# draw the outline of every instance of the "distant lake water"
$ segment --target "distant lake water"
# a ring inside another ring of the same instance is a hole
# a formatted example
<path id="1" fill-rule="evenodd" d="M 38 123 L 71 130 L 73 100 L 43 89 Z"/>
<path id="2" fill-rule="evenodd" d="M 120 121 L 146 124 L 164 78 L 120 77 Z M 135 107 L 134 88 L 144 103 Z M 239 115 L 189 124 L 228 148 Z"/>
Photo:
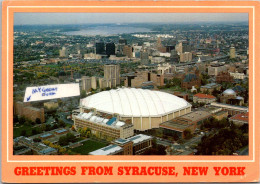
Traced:
<path id="1" fill-rule="evenodd" d="M 98 27 L 93 27 L 87 28 L 77 31 L 72 31 L 64 32 L 64 34 L 69 35 L 79 35 L 86 36 L 84 35 L 93 36 L 100 35 L 105 36 L 121 34 L 125 34 L 141 32 L 151 32 L 151 30 L 147 28 L 135 27 L 117 26 L 96 26 Z"/>

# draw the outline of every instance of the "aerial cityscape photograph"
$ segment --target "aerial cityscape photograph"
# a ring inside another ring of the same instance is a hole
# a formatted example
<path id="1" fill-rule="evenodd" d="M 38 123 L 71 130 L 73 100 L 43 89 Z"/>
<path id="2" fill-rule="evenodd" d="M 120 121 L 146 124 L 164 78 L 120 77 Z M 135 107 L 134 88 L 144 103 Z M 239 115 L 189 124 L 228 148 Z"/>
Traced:
<path id="1" fill-rule="evenodd" d="M 172 155 L 248 155 L 249 81 L 249 30 L 247 13 L 14 13 L 13 60 L 13 155 Z M 32 100 L 32 96 L 26 97 L 26 91 L 30 90 L 36 94 L 40 89 L 44 92 L 41 100 Z M 66 86 L 63 97 L 51 98 L 47 97 L 54 95 L 60 85 Z M 70 95 L 75 91 L 79 91 L 78 95 Z M 31 90 L 33 86 L 39 90 Z"/>

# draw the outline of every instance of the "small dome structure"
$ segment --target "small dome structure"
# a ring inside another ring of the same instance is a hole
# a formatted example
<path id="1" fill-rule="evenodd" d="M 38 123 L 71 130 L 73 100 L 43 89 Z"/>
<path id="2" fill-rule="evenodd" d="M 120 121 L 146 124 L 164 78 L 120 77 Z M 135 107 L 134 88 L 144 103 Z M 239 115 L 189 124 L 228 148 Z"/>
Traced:
<path id="1" fill-rule="evenodd" d="M 232 89 L 228 89 L 224 91 L 223 94 L 224 95 L 236 95 L 236 92 Z"/>

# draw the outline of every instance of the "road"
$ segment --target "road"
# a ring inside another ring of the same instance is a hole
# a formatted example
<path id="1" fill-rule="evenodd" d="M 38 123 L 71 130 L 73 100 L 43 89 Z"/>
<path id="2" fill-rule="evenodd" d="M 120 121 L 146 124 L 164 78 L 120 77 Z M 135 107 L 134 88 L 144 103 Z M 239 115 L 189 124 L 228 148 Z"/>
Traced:
<path id="1" fill-rule="evenodd" d="M 84 139 L 80 141 L 79 141 L 72 144 L 76 144 L 88 141 L 89 140 L 91 139 L 88 138 L 86 139 Z M 68 146 L 63 146 L 63 148 L 66 148 L 70 146 L 71 145 L 66 145 Z"/>
<path id="2" fill-rule="evenodd" d="M 178 152 L 178 151 L 172 154 L 186 154 L 186 152 L 191 153 L 193 152 L 193 148 L 191 146 L 198 144 L 203 136 L 204 135 L 199 134 L 182 144 L 177 144 L 177 145 L 172 143 L 165 140 L 159 140 L 161 139 L 157 138 L 157 144 L 163 145 L 166 146 L 170 146 L 177 150 L 183 150 L 183 152 Z"/>
<path id="3" fill-rule="evenodd" d="M 58 113 L 59 119 L 60 119 L 66 123 L 72 125 L 74 124 L 73 121 L 69 120 L 65 117 L 67 117 L 67 115 L 62 113 Z"/>
<path id="4" fill-rule="evenodd" d="M 157 144 L 163 145 L 166 146 L 171 146 L 173 144 L 171 143 L 163 140 L 159 140 L 157 137 L 156 141 L 157 139 Z"/>
<path id="5" fill-rule="evenodd" d="M 242 150 L 239 154 L 240 155 L 249 155 L 249 153 L 248 146 Z"/>
<path id="6" fill-rule="evenodd" d="M 183 145 L 187 146 L 191 146 L 190 145 L 199 143 L 203 135 L 200 134 L 192 138 L 183 144 Z"/>

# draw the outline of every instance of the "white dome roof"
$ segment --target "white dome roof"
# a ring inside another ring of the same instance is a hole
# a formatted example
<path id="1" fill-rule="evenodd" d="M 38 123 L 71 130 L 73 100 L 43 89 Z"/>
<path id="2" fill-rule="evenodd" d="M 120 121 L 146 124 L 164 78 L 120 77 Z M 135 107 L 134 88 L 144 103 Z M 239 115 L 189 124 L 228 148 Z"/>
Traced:
<path id="1" fill-rule="evenodd" d="M 123 117 L 156 117 L 160 116 L 186 108 L 191 106 L 187 101 L 174 95 L 169 94 L 164 92 L 147 90 L 148 89 L 124 88 L 120 88 L 120 89 L 105 91 L 95 94 L 85 98 L 81 102 L 81 106 L 85 107 L 89 109 L 94 107 L 98 111 L 114 114 L 113 113 L 119 114 Z"/>
<path id="2" fill-rule="evenodd" d="M 228 89 L 224 91 L 223 94 L 228 95 L 236 95 L 236 92 L 235 91 L 231 89 Z"/>

